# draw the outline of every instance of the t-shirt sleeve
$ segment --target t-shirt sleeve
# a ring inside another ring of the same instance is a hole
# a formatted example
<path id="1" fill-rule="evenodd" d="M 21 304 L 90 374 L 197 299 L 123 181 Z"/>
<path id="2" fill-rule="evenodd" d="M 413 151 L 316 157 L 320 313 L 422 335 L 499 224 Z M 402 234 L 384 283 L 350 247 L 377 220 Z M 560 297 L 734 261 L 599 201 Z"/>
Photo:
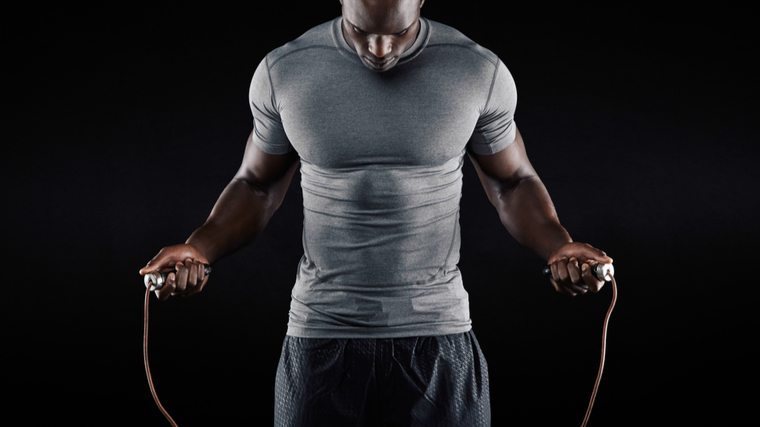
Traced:
<path id="1" fill-rule="evenodd" d="M 268 68 L 267 58 L 264 58 L 259 64 L 252 79 L 249 92 L 249 103 L 254 120 L 253 142 L 261 150 L 269 154 L 285 154 L 293 149 L 286 135 L 278 108 L 275 95 Z"/>
<path id="2" fill-rule="evenodd" d="M 494 154 L 506 148 L 514 141 L 516 133 L 516 126 L 514 122 L 514 115 L 517 99 L 517 94 L 515 84 L 511 74 L 503 63 L 499 61 L 492 83 L 491 89 L 485 107 L 481 113 L 469 142 L 469 146 L 475 154 L 487 155 Z"/>

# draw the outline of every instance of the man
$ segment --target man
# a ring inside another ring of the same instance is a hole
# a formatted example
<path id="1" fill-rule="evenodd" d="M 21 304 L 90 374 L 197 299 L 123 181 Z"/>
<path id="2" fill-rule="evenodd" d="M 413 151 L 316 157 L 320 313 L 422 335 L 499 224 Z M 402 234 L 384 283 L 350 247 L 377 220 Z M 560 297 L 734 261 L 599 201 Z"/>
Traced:
<path id="1" fill-rule="evenodd" d="M 342 0 L 342 16 L 312 29 L 299 38 L 267 54 L 254 74 L 249 95 L 255 124 L 240 169 L 220 197 L 207 221 L 183 244 L 164 248 L 140 273 L 175 269 L 157 295 L 162 301 L 172 295 L 193 295 L 208 282 L 201 264 L 210 263 L 254 240 L 282 201 L 296 168 L 300 166 L 304 205 L 303 255 L 293 291 L 288 329 L 276 375 L 276 426 L 355 426 L 408 425 L 490 426 L 487 365 L 472 331 L 467 297 L 457 265 L 459 257 L 459 205 L 464 154 L 469 154 L 488 196 L 511 235 L 549 261 L 556 291 L 572 295 L 598 291 L 603 284 L 590 274 L 589 264 L 612 262 L 601 250 L 573 241 L 559 222 L 548 194 L 529 162 L 513 119 L 517 95 L 511 75 L 499 58 L 450 27 L 419 17 L 424 0 Z"/>

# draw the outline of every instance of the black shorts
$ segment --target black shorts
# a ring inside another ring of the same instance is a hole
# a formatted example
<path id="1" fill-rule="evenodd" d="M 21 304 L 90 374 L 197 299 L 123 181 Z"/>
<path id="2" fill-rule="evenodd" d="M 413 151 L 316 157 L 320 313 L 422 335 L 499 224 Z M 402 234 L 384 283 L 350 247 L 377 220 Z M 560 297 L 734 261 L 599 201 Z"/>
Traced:
<path id="1" fill-rule="evenodd" d="M 460 334 L 388 339 L 324 339 L 285 337 L 276 376 L 275 427 L 340 427 L 420 426 L 482 427 L 489 426 L 491 421 L 487 364 L 474 334 L 471 330 Z"/>

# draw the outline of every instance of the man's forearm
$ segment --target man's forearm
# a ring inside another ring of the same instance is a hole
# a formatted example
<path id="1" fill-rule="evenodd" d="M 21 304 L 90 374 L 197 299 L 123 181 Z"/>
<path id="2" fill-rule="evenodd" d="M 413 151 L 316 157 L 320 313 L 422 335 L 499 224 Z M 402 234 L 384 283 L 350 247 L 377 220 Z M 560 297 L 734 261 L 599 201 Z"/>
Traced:
<path id="1" fill-rule="evenodd" d="M 542 258 L 547 259 L 558 249 L 563 245 L 573 241 L 559 221 L 554 206 L 544 185 L 536 174 L 518 181 L 509 187 L 502 190 L 492 201 L 498 212 L 502 223 L 517 241 L 536 252 Z"/>
<path id="2" fill-rule="evenodd" d="M 236 178 L 231 181 L 222 193 L 215 205 L 207 221 L 190 236 L 186 243 L 194 247 L 204 254 L 209 262 L 213 262 L 224 256 L 237 250 L 256 239 L 263 230 L 271 217 L 281 204 L 296 168 L 295 163 L 282 178 L 267 188 L 261 188 L 243 179 Z"/>
<path id="3" fill-rule="evenodd" d="M 204 254 L 209 262 L 213 262 L 227 254 L 233 252 L 254 240 L 265 226 L 275 209 L 272 195 L 253 188 L 243 180 L 233 179 L 227 186 L 219 198 L 206 222 L 189 237 L 186 243 L 194 247 Z"/>

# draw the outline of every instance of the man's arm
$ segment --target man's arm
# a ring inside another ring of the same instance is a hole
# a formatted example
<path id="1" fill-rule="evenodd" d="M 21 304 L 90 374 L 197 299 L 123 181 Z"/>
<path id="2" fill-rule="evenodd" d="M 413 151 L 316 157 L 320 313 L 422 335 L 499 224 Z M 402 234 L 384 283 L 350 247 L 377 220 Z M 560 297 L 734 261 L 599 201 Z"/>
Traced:
<path id="1" fill-rule="evenodd" d="M 573 242 L 568 233 L 560 223 L 549 194 L 530 163 L 526 154 L 523 140 L 518 129 L 514 142 L 507 148 L 493 155 L 480 155 L 468 152 L 490 201 L 496 207 L 502 223 L 517 241 L 533 250 L 550 264 L 553 276 L 552 283 L 557 291 L 571 295 L 585 292 L 589 289 L 596 293 L 605 282 L 596 279 L 588 268 L 589 264 L 600 263 L 609 263 L 613 260 L 601 251 L 586 244 Z"/>
<path id="2" fill-rule="evenodd" d="M 203 263 L 211 263 L 255 240 L 264 228 L 273 214 L 279 207 L 290 184 L 293 175 L 299 163 L 299 158 L 295 152 L 282 155 L 273 155 L 265 153 L 252 143 L 253 133 L 248 140 L 242 164 L 236 175 L 222 193 L 205 223 L 193 233 L 184 244 L 165 247 L 139 272 L 143 275 L 155 271 L 173 269 L 177 274 L 170 274 L 164 287 L 156 292 L 157 297 L 163 300 L 174 294 L 191 295 L 201 290 L 208 279 L 203 272 Z"/>

